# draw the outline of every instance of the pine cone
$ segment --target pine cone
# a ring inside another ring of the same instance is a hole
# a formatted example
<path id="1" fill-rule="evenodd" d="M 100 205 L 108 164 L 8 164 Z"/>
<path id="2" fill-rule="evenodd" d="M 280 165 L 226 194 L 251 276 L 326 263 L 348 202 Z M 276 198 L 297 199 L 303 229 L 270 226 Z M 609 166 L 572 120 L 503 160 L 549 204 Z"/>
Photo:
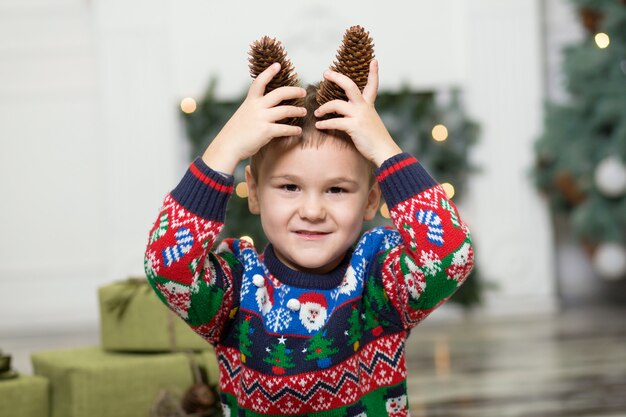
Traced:
<path id="1" fill-rule="evenodd" d="M 357 25 L 351 27 L 345 32 L 342 44 L 336 56 L 336 60 L 330 68 L 332 70 L 344 74 L 354 81 L 362 92 L 367 82 L 370 63 L 374 57 L 373 41 L 368 32 L 362 27 Z M 322 80 L 317 93 L 317 102 L 321 105 L 329 101 L 337 99 L 347 101 L 347 97 L 343 89 L 336 84 L 326 80 Z"/>
<path id="2" fill-rule="evenodd" d="M 267 94 L 277 88 L 284 86 L 298 86 L 300 82 L 289 59 L 281 43 L 277 40 L 268 36 L 263 36 L 262 38 L 252 43 L 251 46 L 249 62 L 250 74 L 254 80 L 255 78 L 272 64 L 279 61 L 281 68 L 277 75 L 270 81 L 266 87 L 264 94 Z M 302 106 L 301 101 L 296 99 L 282 101 L 279 105 L 295 105 Z M 296 117 L 279 121 L 279 123 L 294 124 L 299 120 Z"/>
<path id="3" fill-rule="evenodd" d="M 554 186 L 563 196 L 570 205 L 575 206 L 583 202 L 586 198 L 586 194 L 579 187 L 573 175 L 569 171 L 561 170 L 555 173 L 554 180 Z"/>
<path id="4" fill-rule="evenodd" d="M 590 8 L 580 8 L 579 13 L 583 25 L 587 30 L 588 32 L 593 34 L 597 33 L 600 29 L 601 24 L 605 14 Z"/>
<path id="5" fill-rule="evenodd" d="M 196 383 L 187 389 L 182 400 L 182 407 L 186 413 L 198 413 L 203 415 L 211 413 L 218 405 L 217 400 L 215 395 L 209 386 L 203 383 Z"/>

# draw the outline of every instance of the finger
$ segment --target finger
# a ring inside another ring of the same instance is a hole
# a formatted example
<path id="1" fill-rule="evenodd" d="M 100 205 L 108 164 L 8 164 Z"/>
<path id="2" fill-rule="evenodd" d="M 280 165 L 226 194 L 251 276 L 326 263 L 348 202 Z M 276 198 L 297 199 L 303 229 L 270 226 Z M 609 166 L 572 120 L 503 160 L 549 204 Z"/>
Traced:
<path id="1" fill-rule="evenodd" d="M 324 104 L 317 109 L 314 114 L 318 118 L 330 113 L 336 113 L 345 116 L 351 116 L 351 111 L 352 105 L 346 101 L 340 100 L 333 100 Z"/>
<path id="2" fill-rule="evenodd" d="M 270 126 L 269 130 L 269 134 L 271 138 L 283 137 L 290 136 L 298 136 L 302 134 L 302 129 L 298 126 L 293 126 L 285 124 L 275 123 Z"/>
<path id="3" fill-rule="evenodd" d="M 271 80 L 280 70 L 280 63 L 273 63 L 256 77 L 257 78 L 253 81 L 248 93 L 248 96 L 252 95 L 255 96 L 263 96 L 267 85 Z"/>
<path id="4" fill-rule="evenodd" d="M 371 62 L 369 68 L 368 80 L 362 94 L 365 100 L 370 104 L 375 102 L 376 97 L 379 84 L 378 69 L 378 61 L 374 59 Z"/>
<path id="5" fill-rule="evenodd" d="M 349 123 L 348 119 L 344 118 L 334 118 L 315 122 L 315 128 L 322 130 L 340 130 L 346 132 L 348 132 L 349 127 Z"/>
<path id="6" fill-rule="evenodd" d="M 306 96 L 306 91 L 304 88 L 292 86 L 284 86 L 276 89 L 265 95 L 263 99 L 265 103 L 268 107 L 272 107 L 277 105 L 283 101 L 291 99 L 301 98 Z"/>
<path id="7" fill-rule="evenodd" d="M 281 120 L 287 118 L 297 117 L 301 117 L 305 116 L 307 112 L 305 108 L 296 106 L 279 106 L 268 109 L 270 119 L 272 122 Z"/>
<path id="8" fill-rule="evenodd" d="M 358 101 L 362 99 L 361 93 L 357 85 L 350 78 L 345 75 L 331 70 L 324 71 L 324 76 L 326 79 L 335 83 L 345 91 L 348 100 L 353 101 Z"/>

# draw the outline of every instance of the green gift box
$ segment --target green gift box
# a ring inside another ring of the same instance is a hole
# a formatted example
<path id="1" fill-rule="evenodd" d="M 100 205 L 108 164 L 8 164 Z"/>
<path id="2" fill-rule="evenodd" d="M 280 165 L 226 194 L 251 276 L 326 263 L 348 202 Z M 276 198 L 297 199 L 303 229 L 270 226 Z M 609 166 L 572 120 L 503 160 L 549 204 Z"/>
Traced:
<path id="1" fill-rule="evenodd" d="M 50 417 L 146 417 L 160 392 L 166 390 L 176 396 L 181 396 L 194 381 L 189 355 L 185 353 L 152 353 L 148 354 L 132 353 L 108 352 L 96 347 L 87 347 L 34 353 L 31 357 L 35 374 L 47 378 L 50 382 Z M 208 370 L 209 384 L 216 384 L 218 376 L 215 356 L 209 352 L 202 352 L 193 355 L 197 364 Z"/>
<path id="2" fill-rule="evenodd" d="M 48 380 L 40 376 L 20 375 L 15 378 L 0 380 L 0 416 L 23 417 L 48 417 L 49 407 L 49 387 Z"/>
<path id="3" fill-rule="evenodd" d="M 146 352 L 162 352 L 174 350 L 204 350 L 212 348 L 208 342 L 194 332 L 186 323 L 167 308 L 161 301 L 149 285 L 146 278 L 132 278 L 126 281 L 117 282 L 98 288 L 100 311 L 100 322 L 101 344 L 104 349 L 113 351 Z"/>

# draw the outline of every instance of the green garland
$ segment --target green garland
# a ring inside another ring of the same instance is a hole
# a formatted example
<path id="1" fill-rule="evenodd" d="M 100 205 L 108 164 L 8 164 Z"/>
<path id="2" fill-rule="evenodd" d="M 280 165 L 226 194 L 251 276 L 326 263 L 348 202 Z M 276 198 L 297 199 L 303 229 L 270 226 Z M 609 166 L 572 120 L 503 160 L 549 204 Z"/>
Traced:
<path id="1" fill-rule="evenodd" d="M 601 163 L 612 156 L 626 162 L 626 3 L 622 0 L 575 0 L 571 3 L 579 12 L 587 29 L 586 36 L 579 42 L 565 47 L 563 66 L 569 98 L 566 103 L 547 103 L 544 130 L 535 145 L 536 163 L 532 173 L 535 184 L 545 195 L 555 216 L 564 219 L 575 236 L 591 254 L 596 246 L 606 242 L 626 243 L 626 194 L 620 196 L 606 195 L 598 186 L 596 175 Z M 594 39 L 596 32 L 603 32 L 610 36 L 610 46 L 604 49 L 599 48 Z"/>

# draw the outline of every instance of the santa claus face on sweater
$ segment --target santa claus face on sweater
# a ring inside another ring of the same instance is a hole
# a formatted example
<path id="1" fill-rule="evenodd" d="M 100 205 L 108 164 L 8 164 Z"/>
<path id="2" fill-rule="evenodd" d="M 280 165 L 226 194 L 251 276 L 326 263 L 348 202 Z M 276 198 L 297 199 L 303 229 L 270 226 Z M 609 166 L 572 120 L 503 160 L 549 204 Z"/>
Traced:
<path id="1" fill-rule="evenodd" d="M 327 315 L 327 308 L 317 303 L 313 302 L 307 302 L 301 304 L 299 315 L 301 322 L 306 329 L 310 332 L 318 330 L 323 326 L 326 321 Z"/>
<path id="2" fill-rule="evenodd" d="M 390 417 L 404 417 L 408 416 L 407 403 L 407 395 L 399 395 L 401 396 L 394 397 L 387 399 L 386 404 L 386 408 L 387 412 Z"/>
<path id="3" fill-rule="evenodd" d="M 287 149 L 280 146 L 268 146 L 259 167 L 258 178 L 253 178 L 248 168 L 246 177 L 249 190 L 249 206 L 252 213 L 260 214 L 262 226 L 268 239 L 272 244 L 277 258 L 287 266 L 295 270 L 313 273 L 327 273 L 339 265 L 348 249 L 359 236 L 363 221 L 374 218 L 379 202 L 380 188 L 369 185 L 370 172 L 368 163 L 354 147 L 340 145 L 337 140 L 330 136 L 318 146 L 313 145 L 301 147 L 297 144 Z"/>

